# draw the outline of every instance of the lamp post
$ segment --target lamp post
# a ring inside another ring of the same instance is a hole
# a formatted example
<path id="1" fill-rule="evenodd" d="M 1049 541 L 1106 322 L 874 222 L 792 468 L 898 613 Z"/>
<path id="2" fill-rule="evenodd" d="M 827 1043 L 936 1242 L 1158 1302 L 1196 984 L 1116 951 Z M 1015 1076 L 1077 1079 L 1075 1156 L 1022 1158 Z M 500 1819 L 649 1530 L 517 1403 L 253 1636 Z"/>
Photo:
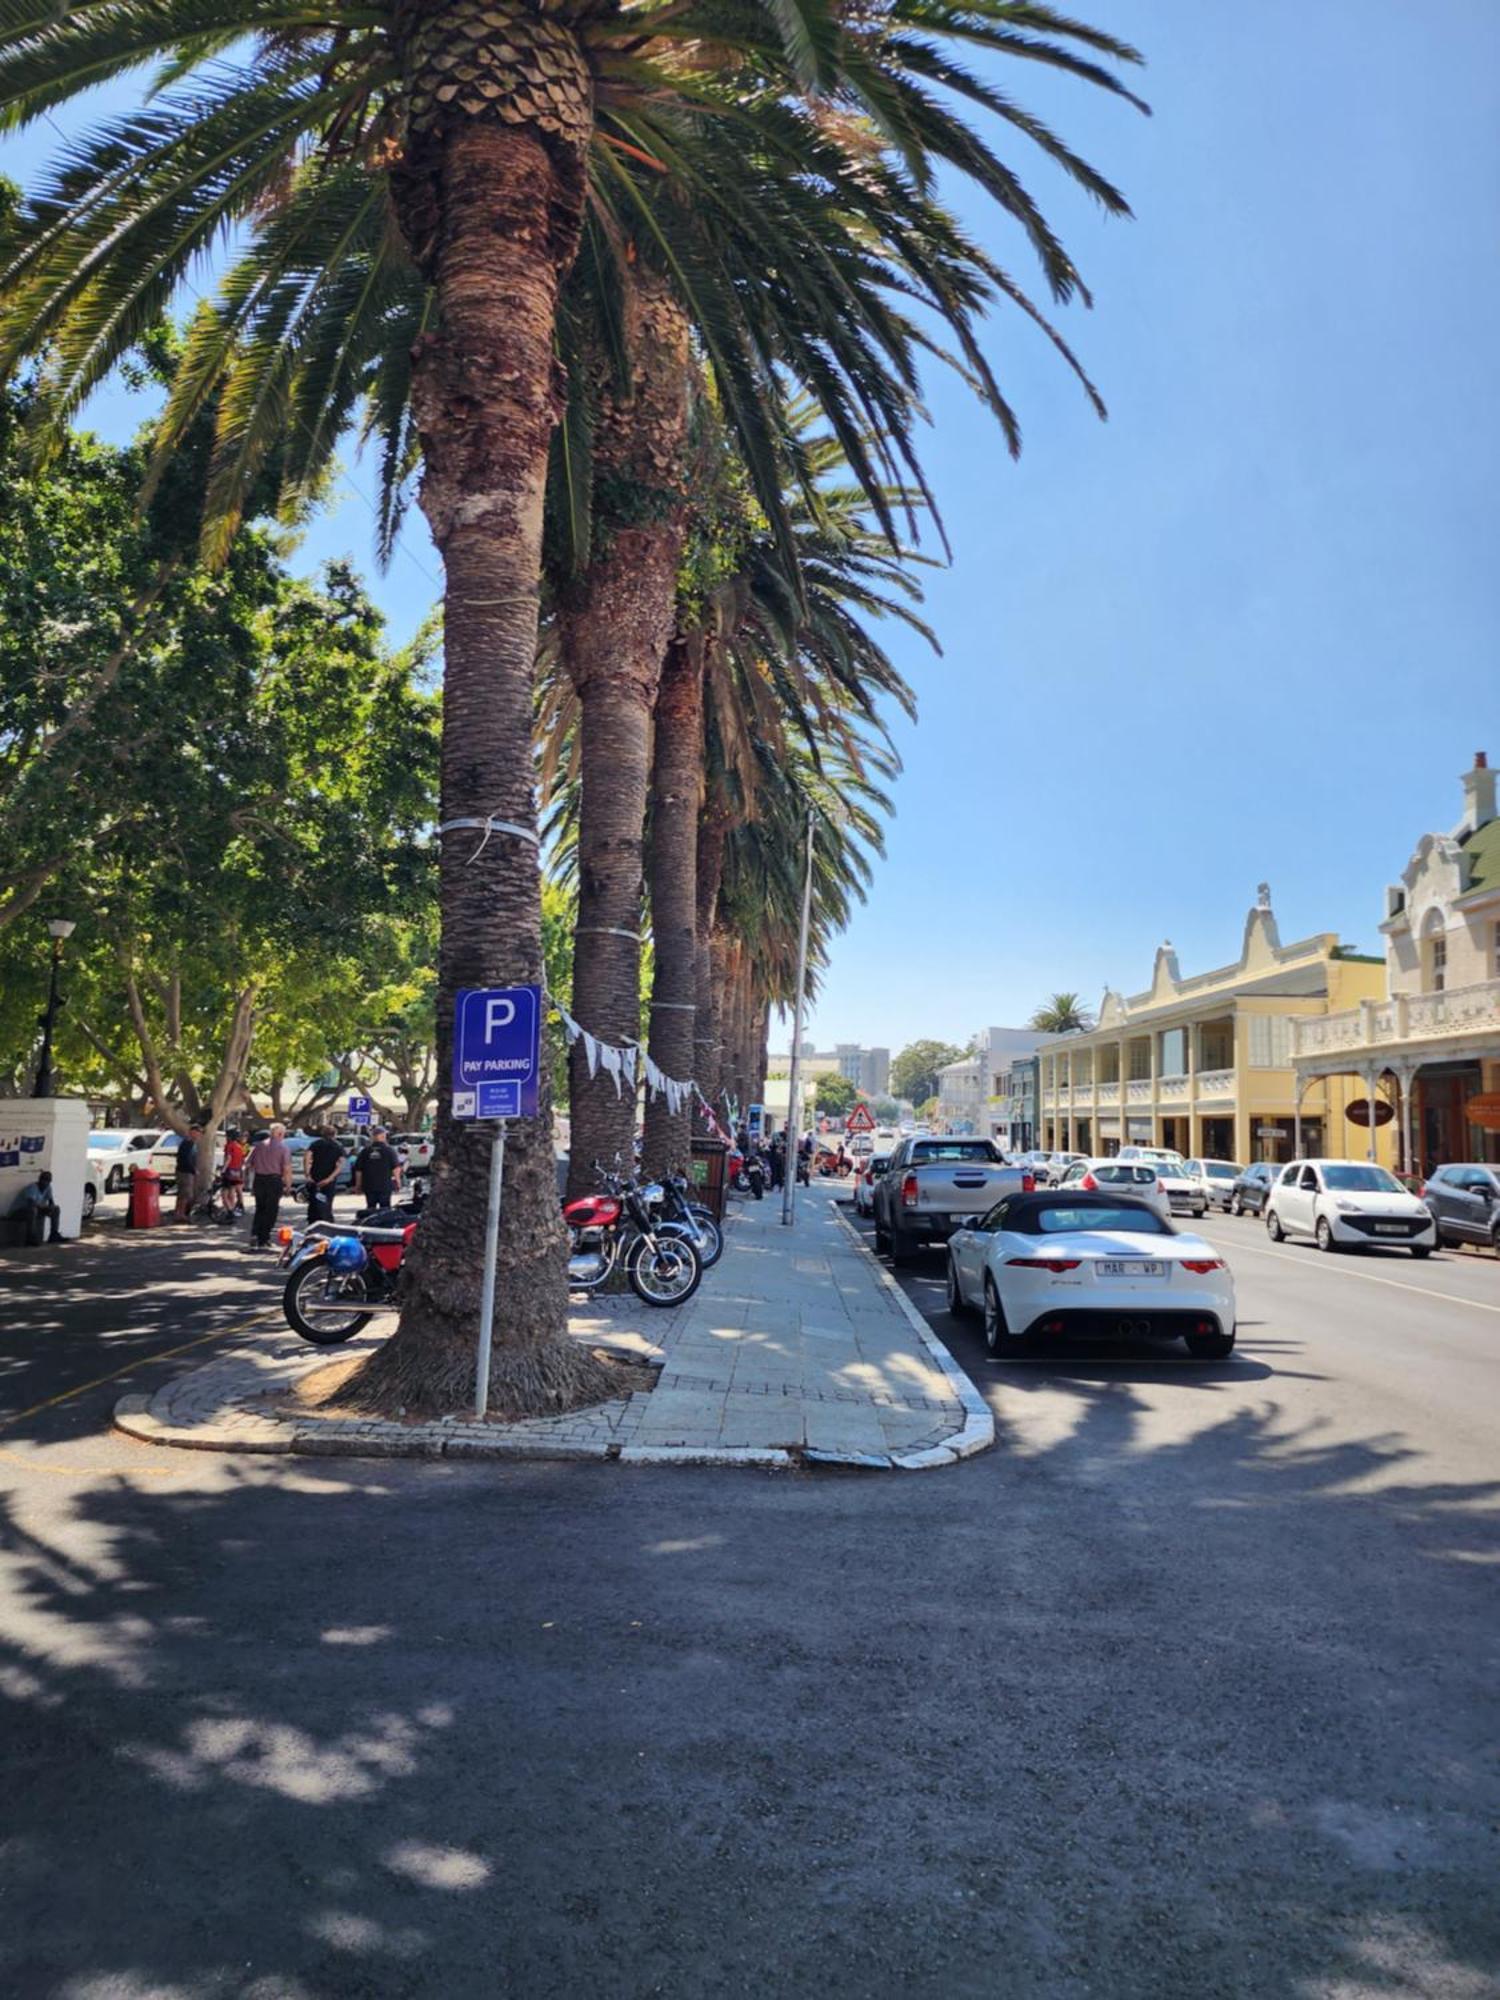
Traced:
<path id="1" fill-rule="evenodd" d="M 49 992 L 46 1010 L 41 1018 L 42 1042 L 33 1095 L 38 1099 L 49 1098 L 53 1095 L 52 1043 L 55 1020 L 61 1004 L 58 986 L 58 978 L 64 942 L 76 928 L 74 921 L 56 918 L 48 922 L 48 930 L 52 940 Z"/>

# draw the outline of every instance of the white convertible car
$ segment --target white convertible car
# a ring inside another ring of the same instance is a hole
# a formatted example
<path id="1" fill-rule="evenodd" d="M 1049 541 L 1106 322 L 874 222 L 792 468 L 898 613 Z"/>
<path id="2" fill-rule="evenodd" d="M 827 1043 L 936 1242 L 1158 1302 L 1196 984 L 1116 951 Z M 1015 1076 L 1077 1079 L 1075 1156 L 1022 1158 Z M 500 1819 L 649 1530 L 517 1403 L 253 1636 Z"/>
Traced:
<path id="1" fill-rule="evenodd" d="M 993 1356 L 1036 1336 L 1068 1334 L 1181 1337 L 1197 1359 L 1223 1359 L 1234 1350 L 1236 1320 L 1233 1279 L 1220 1254 L 1202 1238 L 1182 1232 L 1146 1202 L 1121 1194 L 1060 1190 L 1007 1196 L 983 1217 L 953 1233 L 948 1244 L 948 1305 L 953 1314 L 982 1311 L 987 1349 Z"/>

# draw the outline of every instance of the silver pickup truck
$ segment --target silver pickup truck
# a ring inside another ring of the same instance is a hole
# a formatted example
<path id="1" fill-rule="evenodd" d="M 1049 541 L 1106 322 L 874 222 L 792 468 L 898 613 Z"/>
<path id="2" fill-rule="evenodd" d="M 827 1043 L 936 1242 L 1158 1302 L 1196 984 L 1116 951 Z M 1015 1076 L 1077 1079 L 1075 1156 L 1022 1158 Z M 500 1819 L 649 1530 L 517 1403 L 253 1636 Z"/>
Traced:
<path id="1" fill-rule="evenodd" d="M 1028 1169 L 1007 1164 L 999 1148 L 986 1137 L 913 1136 L 902 1141 L 890 1156 L 888 1168 L 871 1190 L 876 1248 L 889 1251 L 895 1264 L 905 1263 L 922 1244 L 943 1244 L 956 1226 L 984 1213 L 1007 1193 L 1034 1191 L 1034 1178 Z"/>

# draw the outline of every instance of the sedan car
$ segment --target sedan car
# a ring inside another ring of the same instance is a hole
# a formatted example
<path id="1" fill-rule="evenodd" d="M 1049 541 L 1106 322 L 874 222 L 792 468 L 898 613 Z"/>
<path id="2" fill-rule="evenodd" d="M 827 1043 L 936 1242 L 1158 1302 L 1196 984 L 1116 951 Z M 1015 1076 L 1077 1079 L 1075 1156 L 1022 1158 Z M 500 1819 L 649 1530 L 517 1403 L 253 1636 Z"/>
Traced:
<path id="1" fill-rule="evenodd" d="M 1166 1221 L 1171 1213 L 1170 1198 L 1155 1167 L 1147 1163 L 1116 1158 L 1075 1161 L 1066 1171 L 1056 1185 L 1060 1191 L 1121 1194 L 1143 1202 Z"/>
<path id="2" fill-rule="evenodd" d="M 1228 1208 L 1230 1215 L 1263 1214 L 1271 1189 L 1282 1170 L 1279 1164 L 1272 1162 L 1256 1162 L 1242 1169 L 1230 1186 Z"/>
<path id="3" fill-rule="evenodd" d="M 865 1216 L 873 1216 L 873 1188 L 875 1180 L 888 1171 L 889 1153 L 877 1153 L 870 1158 L 856 1175 L 853 1199 L 856 1213 Z"/>
<path id="4" fill-rule="evenodd" d="M 1476 1243 L 1500 1250 L 1500 1168 L 1480 1163 L 1443 1165 L 1432 1173 L 1421 1193 L 1436 1222 L 1440 1243 Z"/>
<path id="5" fill-rule="evenodd" d="M 1389 1170 L 1369 1162 L 1317 1159 L 1287 1165 L 1272 1189 L 1266 1207 L 1267 1232 L 1275 1243 L 1290 1235 L 1312 1236 L 1321 1251 L 1378 1245 L 1408 1248 L 1413 1258 L 1426 1258 L 1437 1243 L 1437 1223 L 1422 1199 L 1409 1193 Z"/>
<path id="6" fill-rule="evenodd" d="M 1233 1184 L 1244 1170 L 1239 1164 L 1221 1160 L 1205 1158 L 1187 1161 L 1186 1166 L 1187 1175 L 1201 1187 L 1208 1205 L 1225 1208 L 1229 1206 Z"/>
<path id="7" fill-rule="evenodd" d="M 1186 1163 L 1170 1160 L 1136 1162 L 1155 1168 L 1159 1185 L 1167 1194 L 1171 1212 L 1175 1214 L 1188 1214 L 1199 1220 L 1206 1214 L 1208 1203 L 1207 1192 L 1199 1180 L 1188 1172 Z"/>
<path id="8" fill-rule="evenodd" d="M 1137 1339 L 1151 1334 L 1182 1338 L 1197 1359 L 1222 1359 L 1234 1351 L 1236 1319 L 1233 1279 L 1222 1258 L 1203 1238 L 1177 1231 L 1157 1210 L 1127 1195 L 1061 1189 L 1006 1197 L 979 1220 L 955 1232 L 948 1245 L 948 1305 L 955 1315 L 978 1309 L 983 1314 L 986 1346 L 991 1355 L 1002 1355 L 1030 1337 L 1084 1333 Z"/>

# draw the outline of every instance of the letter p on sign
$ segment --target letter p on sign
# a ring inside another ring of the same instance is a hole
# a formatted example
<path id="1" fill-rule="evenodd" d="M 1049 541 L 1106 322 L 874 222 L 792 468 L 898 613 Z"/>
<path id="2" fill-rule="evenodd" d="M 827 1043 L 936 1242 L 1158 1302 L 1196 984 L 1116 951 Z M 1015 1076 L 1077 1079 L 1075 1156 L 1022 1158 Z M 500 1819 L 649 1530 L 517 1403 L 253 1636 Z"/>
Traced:
<path id="1" fill-rule="evenodd" d="M 492 1041 L 498 1031 L 511 1025 L 516 1017 L 515 1002 L 505 997 L 491 997 L 486 1001 L 485 1020 L 485 1042 Z"/>

